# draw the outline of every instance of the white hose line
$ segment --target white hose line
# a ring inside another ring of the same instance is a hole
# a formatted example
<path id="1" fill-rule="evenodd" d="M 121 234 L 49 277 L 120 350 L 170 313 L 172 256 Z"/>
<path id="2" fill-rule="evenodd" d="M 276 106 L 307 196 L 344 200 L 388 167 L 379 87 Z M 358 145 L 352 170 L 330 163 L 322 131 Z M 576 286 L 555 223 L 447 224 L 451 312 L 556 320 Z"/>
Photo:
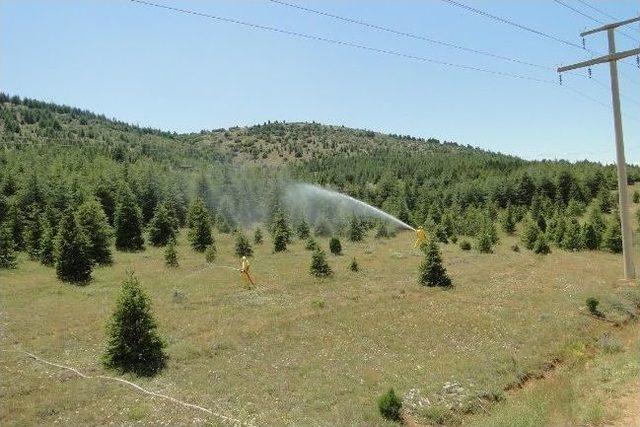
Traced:
<path id="1" fill-rule="evenodd" d="M 4 351 L 14 351 L 24 353 L 33 359 L 45 364 L 67 370 L 73 372 L 82 378 L 87 379 L 104 379 L 118 382 L 126 384 L 148 395 L 168 400 L 183 406 L 199 410 L 205 412 L 222 420 L 236 425 L 253 427 L 253 424 L 229 417 L 198 405 L 182 401 L 172 397 L 147 390 L 140 386 L 132 382 L 119 378 L 111 377 L 102 375 L 92 376 L 87 375 L 72 367 L 67 366 L 48 361 L 32 353 L 23 350 L 19 350 L 1 350 Z"/>

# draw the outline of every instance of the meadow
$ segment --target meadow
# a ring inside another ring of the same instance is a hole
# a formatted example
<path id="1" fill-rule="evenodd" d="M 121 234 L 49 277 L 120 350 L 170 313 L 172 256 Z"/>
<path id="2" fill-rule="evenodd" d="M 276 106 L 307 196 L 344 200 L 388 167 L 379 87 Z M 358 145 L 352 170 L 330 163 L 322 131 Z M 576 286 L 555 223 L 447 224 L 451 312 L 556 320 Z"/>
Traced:
<path id="1" fill-rule="evenodd" d="M 510 249 L 517 239 L 503 234 L 492 255 L 463 250 L 455 244 L 441 245 L 443 260 L 454 285 L 451 289 L 421 287 L 416 281 L 421 252 L 413 248 L 413 233 L 404 231 L 389 239 L 374 239 L 370 233 L 362 243 L 343 242 L 343 256 L 327 255 L 334 274 L 326 280 L 309 275 L 311 255 L 297 239 L 282 253 L 273 253 L 271 238 L 256 246 L 251 260 L 256 289 L 244 289 L 238 272 L 227 267 L 239 267 L 232 235 L 215 234 L 219 255 L 212 265 L 189 247 L 184 229 L 178 238 L 179 268 L 165 267 L 163 249 L 150 247 L 139 253 L 114 252 L 114 266 L 95 268 L 92 282 L 84 287 L 58 282 L 53 271 L 21 253 L 17 270 L 0 270 L 2 320 L 1 425 L 65 424 L 70 425 L 136 424 L 171 425 L 197 424 L 226 425 L 220 418 L 158 398 L 149 397 L 129 387 L 98 379 L 87 379 L 26 357 L 21 349 L 92 375 L 119 375 L 102 367 L 100 360 L 106 341 L 105 327 L 127 270 L 133 270 L 151 299 L 160 334 L 168 340 L 168 367 L 152 379 L 123 375 L 145 388 L 196 404 L 253 425 L 387 425 L 375 406 L 377 397 L 392 387 L 404 398 L 405 422 L 409 425 L 442 424 L 499 425 L 597 425 L 624 417 L 624 408 L 612 404 L 638 385 L 638 327 L 634 320 L 640 300 L 639 287 L 619 281 L 622 267 L 621 255 L 597 251 L 570 252 L 557 249 L 545 256 Z M 604 320 L 589 315 L 584 305 L 590 295 L 600 299 Z M 348 270 L 354 256 L 360 265 L 359 273 Z M 329 239 L 317 239 L 327 254 Z"/>

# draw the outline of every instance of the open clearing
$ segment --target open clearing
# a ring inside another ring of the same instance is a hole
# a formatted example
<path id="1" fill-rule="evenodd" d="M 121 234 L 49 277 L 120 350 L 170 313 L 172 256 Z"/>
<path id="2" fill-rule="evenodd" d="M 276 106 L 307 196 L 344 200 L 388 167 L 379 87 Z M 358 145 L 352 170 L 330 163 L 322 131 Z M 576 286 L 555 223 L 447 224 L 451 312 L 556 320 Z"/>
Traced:
<path id="1" fill-rule="evenodd" d="M 2 349 L 22 348 L 49 360 L 74 367 L 90 375 L 118 375 L 103 369 L 99 360 L 105 341 L 105 327 L 126 269 L 133 269 L 151 298 L 160 331 L 168 340 L 169 366 L 160 375 L 147 380 L 124 375 L 144 387 L 258 425 L 384 425 L 377 411 L 375 398 L 392 386 L 402 395 L 414 388 L 417 419 L 434 419 L 440 404 L 420 408 L 418 401 L 434 403 L 446 382 L 457 382 L 464 397 L 495 395 L 548 371 L 554 360 L 564 367 L 553 370 L 562 391 L 563 370 L 595 364 L 602 358 L 609 365 L 607 381 L 593 378 L 577 387 L 585 391 L 606 381 L 610 389 L 593 389 L 601 407 L 588 404 L 575 406 L 569 420 L 606 422 L 624 415 L 619 408 L 607 407 L 606 401 L 624 395 L 638 373 L 636 323 L 620 327 L 584 314 L 584 299 L 596 295 L 608 320 L 624 322 L 636 311 L 629 298 L 638 288 L 620 283 L 621 256 L 599 252 L 571 253 L 557 250 L 545 257 L 509 250 L 515 238 L 503 236 L 493 255 L 462 251 L 457 245 L 442 245 L 444 263 L 455 285 L 451 291 L 417 286 L 416 269 L 422 257 L 413 247 L 412 233 L 401 233 L 389 240 L 368 238 L 358 245 L 343 241 L 344 256 L 327 256 L 335 274 L 328 280 L 313 279 L 308 272 L 311 254 L 296 240 L 285 253 L 273 254 L 270 238 L 255 248 L 252 267 L 258 288 L 244 291 L 238 273 L 222 266 L 238 266 L 231 235 L 216 235 L 219 257 L 211 268 L 188 247 L 184 230 L 179 241 L 180 268 L 166 269 L 162 249 L 150 248 L 140 253 L 116 253 L 114 266 L 95 270 L 93 282 L 84 288 L 60 283 L 52 270 L 21 256 L 19 269 L 0 271 L 2 311 Z M 37 362 L 19 353 L 1 352 L 2 425 L 142 423 L 160 424 L 222 423 L 215 417 L 146 395 L 116 383 L 82 379 L 70 373 Z M 482 396 L 482 409 L 466 416 L 469 422 L 501 424 L 500 419 L 524 425 L 531 413 L 517 409 L 538 386 L 534 385 L 516 392 L 508 390 L 505 403 L 494 404 Z M 621 336 L 622 347 L 611 352 L 598 352 L 596 344 L 608 330 Z M 560 416 L 557 405 L 533 407 L 541 421 Z M 347 267 L 355 255 L 362 271 L 353 274 Z M 549 399 L 548 389 L 540 389 L 537 397 Z M 581 399 L 576 393 L 563 399 Z M 328 240 L 319 241 L 327 252 Z M 588 411 L 601 410 L 596 418 Z"/>

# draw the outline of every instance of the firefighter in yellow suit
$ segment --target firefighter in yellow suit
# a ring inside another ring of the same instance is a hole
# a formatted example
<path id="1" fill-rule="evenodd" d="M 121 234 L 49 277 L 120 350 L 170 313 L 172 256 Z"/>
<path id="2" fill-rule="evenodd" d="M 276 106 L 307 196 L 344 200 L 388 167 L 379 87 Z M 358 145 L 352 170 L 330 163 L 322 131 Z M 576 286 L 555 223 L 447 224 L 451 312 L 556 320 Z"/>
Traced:
<path id="1" fill-rule="evenodd" d="M 423 226 L 419 226 L 417 230 L 416 231 L 416 239 L 415 243 L 414 248 L 418 248 L 426 241 L 427 237 L 425 232 Z"/>
<path id="2" fill-rule="evenodd" d="M 245 255 L 242 258 L 242 262 L 240 271 L 243 282 L 245 287 L 249 289 L 253 286 L 255 286 L 255 284 L 252 279 L 249 272 L 250 270 L 250 265 Z"/>

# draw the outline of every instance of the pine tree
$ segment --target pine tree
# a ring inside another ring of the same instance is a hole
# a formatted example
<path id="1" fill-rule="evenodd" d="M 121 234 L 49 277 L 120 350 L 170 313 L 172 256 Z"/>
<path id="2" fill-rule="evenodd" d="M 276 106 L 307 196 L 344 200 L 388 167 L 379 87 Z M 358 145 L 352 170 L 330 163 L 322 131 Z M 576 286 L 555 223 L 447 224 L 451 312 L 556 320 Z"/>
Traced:
<path id="1" fill-rule="evenodd" d="M 150 243 L 154 246 L 163 246 L 168 244 L 171 240 L 175 240 L 176 238 L 178 226 L 177 220 L 172 216 L 167 206 L 163 204 L 157 205 L 152 217 L 148 224 L 147 228 L 148 230 Z"/>
<path id="2" fill-rule="evenodd" d="M 285 215 L 282 210 L 278 209 L 275 213 L 271 225 L 270 230 L 272 237 L 273 235 L 274 240 L 278 234 L 281 234 L 287 244 L 291 242 L 291 230 L 289 224 Z"/>
<path id="3" fill-rule="evenodd" d="M 445 267 L 442 265 L 442 261 L 439 249 L 435 241 L 430 240 L 424 244 L 422 248 L 424 250 L 425 256 L 419 267 L 419 283 L 424 286 L 432 286 L 447 287 L 451 286 L 451 280 L 447 274 Z"/>
<path id="4" fill-rule="evenodd" d="M 515 232 L 516 224 L 516 220 L 515 222 L 513 208 L 511 204 L 509 204 L 502 214 L 500 223 L 502 228 L 504 232 L 511 235 Z"/>
<path id="5" fill-rule="evenodd" d="M 40 242 L 39 258 L 42 264 L 46 266 L 53 266 L 55 262 L 54 247 L 56 233 L 54 229 L 50 223 L 46 218 L 41 219 L 42 235 Z"/>
<path id="6" fill-rule="evenodd" d="M 118 193 L 114 218 L 115 236 L 115 245 L 118 250 L 125 251 L 137 251 L 144 249 L 144 244 L 142 222 L 142 215 L 132 192 L 126 183 L 122 183 Z"/>
<path id="7" fill-rule="evenodd" d="M 300 222 L 298 224 L 296 230 L 298 238 L 302 240 L 306 240 L 309 237 L 310 233 L 310 229 L 308 224 L 303 217 Z"/>
<path id="8" fill-rule="evenodd" d="M 87 282 L 91 279 L 92 267 L 92 262 L 89 251 L 90 249 L 90 243 L 79 225 L 73 212 L 69 208 L 64 214 L 61 221 L 55 241 L 54 249 L 56 272 L 58 278 L 63 281 L 75 283 L 80 283 Z"/>
<path id="9" fill-rule="evenodd" d="M 112 263 L 111 243 L 112 235 L 112 230 L 108 223 L 108 219 L 99 202 L 95 200 L 91 200 L 82 204 L 79 208 L 77 214 L 78 223 L 89 242 L 88 254 L 92 262 L 102 265 L 108 265 Z"/>
<path id="10" fill-rule="evenodd" d="M 149 298 L 141 288 L 138 279 L 130 272 L 127 279 L 123 282 L 114 313 L 107 327 L 108 340 L 103 362 L 106 367 L 143 376 L 150 376 L 160 371 L 166 364 L 166 356 L 164 352 L 166 345 L 163 339 L 158 335 L 156 323 L 152 315 Z"/>
<path id="11" fill-rule="evenodd" d="M 323 220 L 319 220 L 316 224 L 314 228 L 314 235 L 318 237 L 328 237 L 331 233 L 331 229 L 327 223 L 327 222 Z"/>
<path id="12" fill-rule="evenodd" d="M 633 203 L 637 204 L 640 203 L 640 192 L 637 190 L 636 189 L 633 193 L 632 198 Z"/>
<path id="13" fill-rule="evenodd" d="M 609 251 L 615 253 L 622 253 L 622 239 L 621 228 L 619 219 L 618 215 L 614 213 L 608 223 L 603 236 L 602 246 Z"/>
<path id="14" fill-rule="evenodd" d="M 254 235 L 254 243 L 259 245 L 263 243 L 263 235 L 261 230 L 258 226 L 258 228 L 256 228 Z"/>
<path id="15" fill-rule="evenodd" d="M 164 255 L 165 260 L 165 264 L 167 267 L 176 268 L 179 266 L 178 257 L 175 241 L 176 240 L 172 239 L 167 243 Z"/>
<path id="16" fill-rule="evenodd" d="M 596 233 L 597 247 L 600 247 L 602 240 L 603 235 L 606 228 L 606 224 L 603 216 L 601 212 L 598 208 L 594 206 L 589 212 L 587 222 L 592 225 Z"/>
<path id="17" fill-rule="evenodd" d="M 487 253 L 492 253 L 492 240 L 490 234 L 486 232 L 481 232 L 477 238 L 476 246 L 479 252 L 489 254 Z"/>
<path id="18" fill-rule="evenodd" d="M 581 233 L 582 246 L 589 250 L 594 250 L 598 249 L 599 245 L 598 236 L 595 228 L 592 224 L 587 222 L 583 225 Z"/>
<path id="19" fill-rule="evenodd" d="M 551 251 L 551 249 L 548 243 L 545 233 L 539 233 L 533 247 L 533 252 L 537 254 L 548 255 Z"/>
<path id="20" fill-rule="evenodd" d="M 329 244 L 330 252 L 334 255 L 341 255 L 342 251 L 342 248 L 340 240 L 336 237 L 332 237 L 330 240 Z"/>
<path id="21" fill-rule="evenodd" d="M 251 257 L 253 253 L 252 248 L 248 240 L 244 234 L 239 230 L 236 235 L 235 246 L 235 254 L 239 257 L 244 257 L 242 256 Z"/>
<path id="22" fill-rule="evenodd" d="M 24 231 L 23 236 L 24 246 L 31 260 L 36 260 L 39 258 L 41 239 L 43 230 L 40 222 L 41 212 L 37 205 L 28 206 L 24 220 Z"/>
<path id="23" fill-rule="evenodd" d="M 378 226 L 376 230 L 375 238 L 388 238 L 389 236 L 389 232 L 387 227 L 385 223 L 381 222 Z"/>
<path id="24" fill-rule="evenodd" d="M 528 249 L 533 249 L 535 243 L 538 237 L 541 232 L 536 222 L 529 217 L 527 217 L 524 222 L 520 237 L 522 244 Z"/>
<path id="25" fill-rule="evenodd" d="M 287 240 L 285 234 L 281 232 L 278 232 L 274 237 L 274 252 L 281 252 L 286 251 L 287 247 Z"/>
<path id="26" fill-rule="evenodd" d="M 205 259 L 207 263 L 212 263 L 215 261 L 217 254 L 217 249 L 214 242 L 211 245 L 207 246 L 206 250 L 205 251 Z"/>
<path id="27" fill-rule="evenodd" d="M 312 256 L 312 260 L 310 270 L 311 275 L 322 278 L 328 277 L 332 275 L 332 271 L 327 262 L 325 254 L 321 249 L 318 249 L 313 252 Z"/>
<path id="28" fill-rule="evenodd" d="M 352 272 L 358 272 L 359 270 L 359 266 L 355 257 L 354 257 L 351 262 L 349 268 Z"/>
<path id="29" fill-rule="evenodd" d="M 199 252 L 203 252 L 206 248 L 208 246 L 213 243 L 213 239 L 211 229 L 210 218 L 202 199 L 198 198 L 192 204 L 189 210 L 187 223 L 189 227 L 188 237 L 193 249 Z"/>
<path id="30" fill-rule="evenodd" d="M 13 242 L 10 230 L 0 224 L 0 269 L 4 269 L 15 268 L 17 264 L 14 244 Z"/>
<path id="31" fill-rule="evenodd" d="M 308 250 L 315 251 L 315 250 L 319 249 L 319 245 L 317 243 L 314 239 L 310 237 L 311 238 L 307 239 L 305 246 L 305 249 Z"/>
<path id="32" fill-rule="evenodd" d="M 580 225 L 576 219 L 572 218 L 569 222 L 562 241 L 562 247 L 566 250 L 573 251 L 577 251 L 582 248 L 581 231 Z"/>
<path id="33" fill-rule="evenodd" d="M 364 232 L 362 224 L 360 220 L 353 214 L 349 223 L 348 236 L 350 241 L 354 242 L 358 242 L 362 240 L 364 236 Z"/>
<path id="34" fill-rule="evenodd" d="M 598 192 L 596 200 L 596 204 L 602 213 L 610 213 L 613 206 L 613 203 L 611 199 L 611 194 L 609 190 L 605 188 L 603 188 Z"/>

